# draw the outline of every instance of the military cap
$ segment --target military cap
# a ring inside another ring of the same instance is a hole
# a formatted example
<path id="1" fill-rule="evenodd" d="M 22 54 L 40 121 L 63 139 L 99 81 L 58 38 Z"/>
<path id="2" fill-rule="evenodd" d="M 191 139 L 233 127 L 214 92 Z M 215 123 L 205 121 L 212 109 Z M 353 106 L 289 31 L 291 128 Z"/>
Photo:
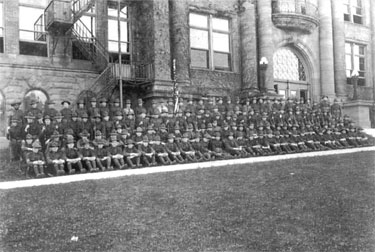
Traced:
<path id="1" fill-rule="evenodd" d="M 66 100 L 63 100 L 61 103 L 62 106 L 65 102 L 66 103 L 69 105 L 71 104 L 70 101 Z"/>
<path id="2" fill-rule="evenodd" d="M 57 112 L 54 117 L 55 119 L 62 118 L 63 117 L 60 112 Z"/>
<path id="3" fill-rule="evenodd" d="M 166 129 L 166 125 L 163 123 L 162 123 L 159 128 L 162 129 Z"/>
<path id="4" fill-rule="evenodd" d="M 232 127 L 237 126 L 236 122 L 234 121 L 232 121 L 231 124 Z"/>
<path id="5" fill-rule="evenodd" d="M 74 132 L 72 128 L 68 128 L 67 130 L 66 128 L 65 135 L 72 135 L 73 137 L 74 133 Z"/>
<path id="6" fill-rule="evenodd" d="M 59 142 L 57 141 L 52 141 L 51 143 L 51 147 L 59 147 Z"/>
<path id="7" fill-rule="evenodd" d="M 48 114 L 44 116 L 44 120 L 48 120 L 46 119 L 51 120 L 50 114 L 49 116 Z"/>
<path id="8" fill-rule="evenodd" d="M 11 122 L 18 122 L 20 121 L 16 118 L 13 118 L 12 117 Z"/>
<path id="9" fill-rule="evenodd" d="M 117 133 L 115 129 L 113 129 L 110 134 L 110 136 L 117 136 Z"/>
<path id="10" fill-rule="evenodd" d="M 96 111 L 92 117 L 95 118 L 101 118 L 101 117 L 100 113 Z"/>
<path id="11" fill-rule="evenodd" d="M 83 99 L 79 99 L 77 102 L 77 104 L 85 104 L 84 100 Z"/>
<path id="12" fill-rule="evenodd" d="M 207 126 L 207 128 L 212 128 L 213 127 L 212 123 L 208 123 Z"/>
<path id="13" fill-rule="evenodd" d="M 189 138 L 189 135 L 186 133 L 185 132 L 182 136 L 182 138 Z"/>
<path id="14" fill-rule="evenodd" d="M 100 98 L 99 103 L 107 103 L 107 99 L 105 97 L 101 97 L 103 98 Z"/>
<path id="15" fill-rule="evenodd" d="M 200 127 L 202 129 L 206 129 L 206 126 L 203 122 Z"/>
<path id="16" fill-rule="evenodd" d="M 39 102 L 37 100 L 33 99 L 30 101 L 30 105 L 37 104 Z"/>
<path id="17" fill-rule="evenodd" d="M 99 130 L 96 130 L 95 132 L 95 136 L 101 136 L 102 134 L 103 133 Z"/>
<path id="18" fill-rule="evenodd" d="M 142 127 L 137 127 L 136 130 L 136 132 L 143 132 L 143 131 Z"/>
<path id="19" fill-rule="evenodd" d="M 142 98 L 138 98 L 137 101 L 139 102 L 143 102 Z"/>
<path id="20" fill-rule="evenodd" d="M 148 142 L 149 140 L 147 136 L 146 135 L 142 137 L 143 142 Z"/>
<path id="21" fill-rule="evenodd" d="M 173 139 L 174 137 L 174 135 L 172 134 L 168 134 L 168 139 Z"/>
<path id="22" fill-rule="evenodd" d="M 82 137 L 88 137 L 89 135 L 88 131 L 85 129 L 80 133 L 78 134 Z"/>
<path id="23" fill-rule="evenodd" d="M 11 105 L 13 107 L 17 105 L 20 105 L 22 103 L 19 101 L 15 101 L 17 102 L 12 102 Z"/>
<path id="24" fill-rule="evenodd" d="M 51 136 L 52 138 L 56 138 L 61 137 L 61 133 L 60 135 L 59 132 L 56 130 L 54 130 L 52 135 Z"/>
<path id="25" fill-rule="evenodd" d="M 122 125 L 121 124 L 117 124 L 116 127 L 116 129 L 122 129 Z"/>
<path id="26" fill-rule="evenodd" d="M 106 141 L 103 139 L 97 139 L 99 140 L 95 140 L 97 145 L 106 145 Z"/>
<path id="27" fill-rule="evenodd" d="M 154 141 L 160 141 L 161 139 L 159 135 L 156 135 L 154 139 Z"/>
<path id="28" fill-rule="evenodd" d="M 180 127 L 177 123 L 174 128 L 175 130 L 179 130 L 180 128 Z"/>
<path id="29" fill-rule="evenodd" d="M 121 135 L 128 135 L 129 132 L 128 131 L 126 128 L 124 128 L 121 133 Z"/>
<path id="30" fill-rule="evenodd" d="M 210 139 L 211 139 L 211 136 L 207 133 L 203 135 L 203 138 Z"/>
<path id="31" fill-rule="evenodd" d="M 129 138 L 128 140 L 127 138 L 127 144 L 133 144 L 134 143 L 133 139 Z"/>
<path id="32" fill-rule="evenodd" d="M 147 112 L 145 108 L 141 108 L 141 114 L 146 114 Z"/>
<path id="33" fill-rule="evenodd" d="M 109 116 L 109 114 L 107 110 L 103 110 L 105 111 L 102 111 L 101 116 L 104 117 Z"/>
<path id="34" fill-rule="evenodd" d="M 122 112 L 119 110 L 118 110 L 115 112 L 115 116 L 122 116 Z"/>
<path id="35" fill-rule="evenodd" d="M 218 130 L 215 134 L 215 137 L 221 137 L 221 134 Z"/>
<path id="36" fill-rule="evenodd" d="M 96 97 L 91 97 L 90 102 L 97 102 L 97 101 Z"/>
<path id="37" fill-rule="evenodd" d="M 120 103 L 120 99 L 119 98 L 115 98 L 114 101 L 114 103 Z"/>
<path id="38" fill-rule="evenodd" d="M 42 147 L 40 141 L 37 139 L 33 142 L 32 147 L 35 148 L 41 148 Z"/>
<path id="39" fill-rule="evenodd" d="M 235 134 L 231 131 L 229 131 L 228 134 L 228 136 L 233 136 Z"/>
<path id="40" fill-rule="evenodd" d="M 87 112 L 82 112 L 82 113 L 81 117 L 84 118 L 88 118 L 88 116 Z"/>
<path id="41" fill-rule="evenodd" d="M 32 139 L 34 137 L 30 134 L 27 134 L 26 137 L 26 139 Z"/>
<path id="42" fill-rule="evenodd" d="M 75 111 L 72 112 L 72 117 L 78 117 L 78 113 Z"/>
<path id="43" fill-rule="evenodd" d="M 189 123 L 187 127 L 188 129 L 192 129 L 193 128 L 193 124 L 191 123 Z"/>

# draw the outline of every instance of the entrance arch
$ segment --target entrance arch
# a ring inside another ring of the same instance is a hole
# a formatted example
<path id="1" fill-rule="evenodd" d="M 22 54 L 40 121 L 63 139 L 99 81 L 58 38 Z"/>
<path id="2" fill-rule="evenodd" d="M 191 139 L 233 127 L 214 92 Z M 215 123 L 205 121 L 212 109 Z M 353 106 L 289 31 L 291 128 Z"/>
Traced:
<path id="1" fill-rule="evenodd" d="M 275 85 L 277 85 L 277 90 L 279 95 L 283 95 L 285 99 L 286 98 L 298 99 L 303 98 L 306 102 L 311 96 L 311 86 L 310 75 L 309 69 L 303 57 L 290 47 L 281 47 L 273 54 L 274 69 L 273 69 Z"/>

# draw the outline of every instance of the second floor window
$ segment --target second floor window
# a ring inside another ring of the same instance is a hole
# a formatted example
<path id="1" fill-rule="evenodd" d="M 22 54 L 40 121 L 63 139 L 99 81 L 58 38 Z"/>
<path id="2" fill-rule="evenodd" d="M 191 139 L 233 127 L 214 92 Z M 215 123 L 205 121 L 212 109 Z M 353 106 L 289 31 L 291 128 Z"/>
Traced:
<path id="1" fill-rule="evenodd" d="M 216 17 L 211 15 L 207 15 L 194 13 L 190 13 L 189 17 L 190 35 L 190 45 L 191 65 L 192 67 L 209 69 L 214 70 L 218 70 L 231 71 L 231 56 L 230 33 L 230 23 L 229 19 Z"/>
<path id="2" fill-rule="evenodd" d="M 3 53 L 4 51 L 4 30 L 3 17 L 4 19 L 3 12 L 3 4 L 4 3 L 0 2 L 0 53 Z"/>
<path id="3" fill-rule="evenodd" d="M 120 6 L 120 10 L 119 15 L 120 24 L 118 21 L 118 4 L 110 2 L 111 4 L 108 5 L 108 50 L 110 54 L 113 61 L 117 62 L 119 58 L 119 40 L 121 45 L 121 55 L 123 63 L 129 63 L 130 59 L 129 26 L 128 13 L 128 9 L 126 5 L 122 4 Z M 119 27 L 120 29 L 120 35 L 119 32 Z"/>
<path id="4" fill-rule="evenodd" d="M 347 84 L 351 84 L 351 77 L 352 71 L 356 69 L 358 71 L 359 75 L 358 81 L 358 85 L 364 86 L 366 84 L 365 81 L 365 62 L 366 56 L 365 58 L 366 47 L 365 45 L 355 44 L 357 43 L 346 42 L 345 45 L 346 64 L 346 68 Z"/>
<path id="5" fill-rule="evenodd" d="M 363 11 L 362 0 L 344 0 L 344 20 L 350 22 L 359 24 L 363 24 Z"/>

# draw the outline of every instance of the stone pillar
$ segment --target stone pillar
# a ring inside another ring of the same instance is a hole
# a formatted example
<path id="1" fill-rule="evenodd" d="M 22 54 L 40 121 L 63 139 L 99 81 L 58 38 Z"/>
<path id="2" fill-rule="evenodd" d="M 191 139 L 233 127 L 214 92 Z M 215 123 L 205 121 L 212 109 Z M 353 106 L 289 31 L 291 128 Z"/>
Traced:
<path id="1" fill-rule="evenodd" d="M 268 67 L 265 74 L 265 87 L 268 92 L 274 92 L 273 62 L 274 47 L 273 40 L 273 33 L 272 10 L 272 5 L 271 0 L 258 0 L 257 3 L 259 20 L 258 24 L 259 46 L 259 57 L 257 61 L 258 65 L 261 57 L 266 57 L 268 61 Z"/>
<path id="2" fill-rule="evenodd" d="M 343 5 L 341 1 L 333 0 L 332 1 L 333 32 L 334 58 L 335 85 L 335 92 L 337 97 L 346 97 L 346 75 L 345 52 L 345 29 L 343 15 Z"/>
<path id="3" fill-rule="evenodd" d="M 320 55 L 321 77 L 321 95 L 328 96 L 331 100 L 335 95 L 335 90 L 334 67 L 333 39 L 332 22 L 332 15 L 331 0 L 319 0 L 320 29 Z M 342 53 L 344 54 L 344 50 Z"/>
<path id="4" fill-rule="evenodd" d="M 189 29 L 187 21 L 188 21 L 188 8 L 186 0 L 169 0 L 169 6 L 171 26 L 171 50 L 172 56 L 171 58 L 176 60 L 176 80 L 180 83 L 190 83 L 189 78 L 189 61 L 190 57 L 189 50 Z"/>
<path id="5" fill-rule="evenodd" d="M 4 52 L 7 54 L 12 54 L 14 55 L 19 54 L 19 9 L 18 0 L 14 0 L 10 1 L 3 1 L 4 7 L 4 12 L 3 12 L 6 17 L 4 20 L 4 27 L 7 29 L 4 29 L 5 34 L 4 35 L 4 43 L 5 41 L 4 48 Z"/>
<path id="6" fill-rule="evenodd" d="M 102 0 L 100 1 L 96 1 L 95 5 L 96 13 L 96 39 L 103 45 L 107 52 L 108 50 L 108 19 L 107 0 Z M 99 60 L 103 60 L 103 62 L 98 62 L 98 65 L 103 66 L 103 70 L 106 66 L 106 62 L 102 59 L 97 59 Z"/>
<path id="7" fill-rule="evenodd" d="M 371 38 L 372 44 L 371 43 L 372 51 L 372 69 L 369 70 L 369 72 L 372 72 L 372 78 L 369 76 L 372 79 L 368 81 L 370 82 L 368 83 L 372 83 L 373 91 L 373 99 L 375 102 L 375 2 L 373 1 L 369 1 L 369 2 L 371 6 L 371 12 L 370 10 L 371 15 L 371 19 L 372 39 Z"/>
<path id="8" fill-rule="evenodd" d="M 256 21 L 255 4 L 248 1 L 243 3 L 242 8 L 240 16 L 240 35 L 241 45 L 242 83 L 242 89 L 245 91 L 259 91 L 257 84 L 258 75 L 257 72 L 258 68 L 257 51 Z"/>

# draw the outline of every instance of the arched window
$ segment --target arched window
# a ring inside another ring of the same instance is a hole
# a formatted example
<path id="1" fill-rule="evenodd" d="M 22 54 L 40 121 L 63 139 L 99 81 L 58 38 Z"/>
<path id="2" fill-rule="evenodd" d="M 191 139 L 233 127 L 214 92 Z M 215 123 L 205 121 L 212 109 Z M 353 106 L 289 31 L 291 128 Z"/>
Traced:
<path id="1" fill-rule="evenodd" d="M 31 108 L 30 104 L 32 100 L 36 100 L 38 104 L 38 108 L 42 110 L 43 112 L 45 104 L 48 99 L 48 98 L 47 94 L 43 91 L 38 89 L 34 89 L 27 92 L 24 98 L 23 105 L 24 103 L 24 110 L 27 111 Z"/>
<path id="2" fill-rule="evenodd" d="M 275 53 L 273 57 L 274 65 L 274 78 L 279 80 L 298 81 L 306 81 L 306 74 L 304 66 L 301 61 L 294 52 L 287 48 L 279 48 Z"/>

